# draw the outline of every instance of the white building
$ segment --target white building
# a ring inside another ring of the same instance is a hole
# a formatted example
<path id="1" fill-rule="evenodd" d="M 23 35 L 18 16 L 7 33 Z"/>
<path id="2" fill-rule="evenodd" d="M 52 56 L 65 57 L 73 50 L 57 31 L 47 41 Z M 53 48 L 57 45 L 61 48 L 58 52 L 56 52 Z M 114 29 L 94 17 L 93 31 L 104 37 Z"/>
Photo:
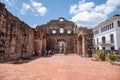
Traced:
<path id="1" fill-rule="evenodd" d="M 117 14 L 112 17 L 106 20 L 93 28 L 93 32 L 94 36 L 93 41 L 95 49 L 99 49 L 102 50 L 100 49 L 109 50 L 119 50 L 120 48 L 120 15 Z"/>

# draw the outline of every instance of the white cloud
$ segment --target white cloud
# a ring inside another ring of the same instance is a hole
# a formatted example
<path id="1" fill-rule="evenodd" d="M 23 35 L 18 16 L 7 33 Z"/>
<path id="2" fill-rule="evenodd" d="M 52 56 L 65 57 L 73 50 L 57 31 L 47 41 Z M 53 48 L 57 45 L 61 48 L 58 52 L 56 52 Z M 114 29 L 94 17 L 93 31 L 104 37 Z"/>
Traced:
<path id="1" fill-rule="evenodd" d="M 15 1 L 17 0 L 5 0 L 5 2 L 9 4 L 11 6 L 13 6 Z"/>
<path id="2" fill-rule="evenodd" d="M 92 12 L 84 11 L 82 12 L 81 12 L 72 17 L 72 21 L 74 21 L 78 26 L 82 26 L 86 27 L 94 25 L 97 23 L 99 23 L 99 21 L 104 20 L 106 19 L 106 15 L 105 15 L 101 13 Z"/>
<path id="3" fill-rule="evenodd" d="M 25 3 L 23 3 L 22 8 L 20 11 L 20 14 L 24 14 L 28 11 L 30 11 L 36 15 L 34 16 L 44 16 L 46 14 L 47 10 L 47 8 L 42 5 L 42 3 L 34 1 L 35 0 L 30 0 L 30 3 L 29 4 Z"/>
<path id="4" fill-rule="evenodd" d="M 106 3 L 98 5 L 94 5 L 96 4 L 93 2 L 86 2 L 86 0 L 82 0 L 77 3 L 79 4 L 75 4 L 70 7 L 70 9 L 69 13 L 72 14 L 73 14 L 73 16 L 71 20 L 77 24 L 78 26 L 93 27 L 98 24 L 102 21 L 108 18 L 107 17 L 107 16 L 114 11 L 115 11 L 115 10 L 120 4 L 120 0 L 107 0 Z"/>
<path id="5" fill-rule="evenodd" d="M 100 5 L 97 5 L 94 10 L 98 12 L 101 12 L 105 10 L 106 5 L 104 4 Z"/>
<path id="6" fill-rule="evenodd" d="M 80 11 L 78 11 L 79 9 L 78 10 L 77 5 L 72 5 L 70 8 L 70 12 L 68 13 L 73 14 L 71 13 L 76 14 Z"/>
<path id="7" fill-rule="evenodd" d="M 120 0 L 107 0 L 106 4 L 109 6 L 116 6 L 120 5 Z"/>
<path id="8" fill-rule="evenodd" d="M 71 6 L 70 13 L 70 14 L 74 13 L 72 14 L 77 14 L 81 11 L 89 10 L 87 11 L 92 10 L 93 6 L 94 8 L 94 3 L 92 2 L 88 2 L 84 4 L 83 1 L 81 3 L 80 1 L 78 5 L 76 5 L 76 4 Z"/>
<path id="9" fill-rule="evenodd" d="M 78 8 L 81 10 L 79 11 L 91 10 L 92 10 L 92 8 L 96 5 L 92 2 L 86 2 L 84 5 L 84 3 L 79 5 Z"/>
<path id="10" fill-rule="evenodd" d="M 105 14 L 107 15 L 114 11 L 117 7 L 118 6 L 120 5 L 120 0 L 107 0 L 106 3 L 106 7 L 104 11 Z"/>
<path id="11" fill-rule="evenodd" d="M 23 3 L 22 8 L 20 11 L 20 14 L 24 14 L 31 8 L 29 4 Z"/>
<path id="12" fill-rule="evenodd" d="M 37 15 L 44 16 L 47 11 L 47 8 L 43 6 L 42 5 L 41 3 L 31 0 L 32 5 L 34 10 L 37 12 Z"/>

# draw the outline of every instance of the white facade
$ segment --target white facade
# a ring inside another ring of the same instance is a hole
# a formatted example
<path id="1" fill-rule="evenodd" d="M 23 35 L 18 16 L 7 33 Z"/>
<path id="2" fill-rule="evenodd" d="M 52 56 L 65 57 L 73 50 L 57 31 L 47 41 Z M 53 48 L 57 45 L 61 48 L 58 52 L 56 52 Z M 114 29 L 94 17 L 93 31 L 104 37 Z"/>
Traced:
<path id="1" fill-rule="evenodd" d="M 93 29 L 94 36 L 93 41 L 95 49 L 99 49 L 102 50 L 100 49 L 111 50 L 119 50 L 120 48 L 120 15 L 117 15 L 113 16 L 113 17 L 106 20 L 95 27 Z"/>

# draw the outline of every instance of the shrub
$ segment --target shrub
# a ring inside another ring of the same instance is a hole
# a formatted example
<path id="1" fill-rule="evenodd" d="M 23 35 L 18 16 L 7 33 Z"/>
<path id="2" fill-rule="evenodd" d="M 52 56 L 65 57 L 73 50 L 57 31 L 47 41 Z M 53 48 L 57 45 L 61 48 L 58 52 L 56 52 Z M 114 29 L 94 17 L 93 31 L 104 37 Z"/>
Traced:
<path id="1" fill-rule="evenodd" d="M 93 55 L 92 53 L 92 57 L 94 57 L 97 61 L 99 59 L 98 54 L 94 53 Z"/>
<path id="2" fill-rule="evenodd" d="M 105 54 L 104 50 L 97 50 L 97 53 L 100 60 L 105 60 Z"/>
<path id="3" fill-rule="evenodd" d="M 110 60 L 115 61 L 116 57 L 114 54 L 109 54 L 108 57 Z"/>

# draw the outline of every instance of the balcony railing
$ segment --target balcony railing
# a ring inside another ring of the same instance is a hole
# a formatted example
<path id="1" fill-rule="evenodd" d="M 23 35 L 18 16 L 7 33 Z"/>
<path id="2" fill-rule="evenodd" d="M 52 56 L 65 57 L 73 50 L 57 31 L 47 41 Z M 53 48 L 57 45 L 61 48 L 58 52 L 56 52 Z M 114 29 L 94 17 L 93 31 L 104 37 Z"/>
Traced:
<path id="1" fill-rule="evenodd" d="M 110 46 L 108 47 L 113 47 L 114 45 L 115 44 L 110 42 L 112 41 L 103 41 L 105 42 L 100 42 L 96 45 L 94 46 L 98 46 L 99 45 L 105 47 Z"/>

